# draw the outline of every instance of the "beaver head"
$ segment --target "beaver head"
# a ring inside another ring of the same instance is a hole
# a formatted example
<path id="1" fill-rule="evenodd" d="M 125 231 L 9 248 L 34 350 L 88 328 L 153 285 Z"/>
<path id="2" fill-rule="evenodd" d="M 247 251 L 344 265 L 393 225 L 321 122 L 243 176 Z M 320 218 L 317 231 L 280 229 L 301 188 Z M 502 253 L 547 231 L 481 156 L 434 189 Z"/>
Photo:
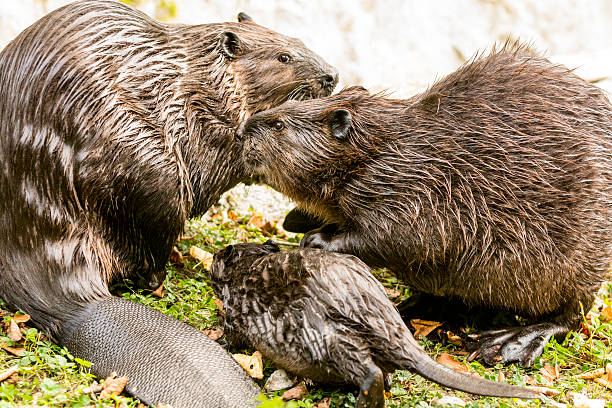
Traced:
<path id="1" fill-rule="evenodd" d="M 254 115 L 241 125 L 236 134 L 237 139 L 245 141 L 243 151 L 245 163 L 253 174 L 265 178 L 268 184 L 304 205 L 310 203 L 315 206 L 311 211 L 318 214 L 316 205 L 325 203 L 326 208 L 333 207 L 332 198 L 337 188 L 358 172 L 361 166 L 373 157 L 381 140 L 390 131 L 382 129 L 380 124 L 390 123 L 380 116 L 392 115 L 394 110 L 378 113 L 381 103 L 387 104 L 384 98 L 370 94 L 363 87 L 352 87 L 330 97 L 300 102 L 289 101 L 275 108 Z"/>
<path id="2" fill-rule="evenodd" d="M 264 243 L 244 243 L 227 246 L 215 254 L 210 270 L 211 279 L 214 283 L 219 282 L 228 282 L 233 280 L 240 268 L 235 268 L 236 265 L 245 266 L 247 271 L 254 260 L 263 256 L 280 251 L 280 249 L 274 241 L 269 240 Z M 251 262 L 244 262 L 248 258 L 252 258 Z M 230 275 L 227 270 L 233 271 Z"/>
<path id="3" fill-rule="evenodd" d="M 239 23 L 225 23 L 223 32 L 219 36 L 219 50 L 229 63 L 226 71 L 232 78 L 236 96 L 242 99 L 247 116 L 241 115 L 242 120 L 250 114 L 277 106 L 289 99 L 301 100 L 329 96 L 338 82 L 337 70 L 308 48 L 299 39 L 286 36 L 260 26 L 244 13 L 240 13 L 238 17 Z"/>

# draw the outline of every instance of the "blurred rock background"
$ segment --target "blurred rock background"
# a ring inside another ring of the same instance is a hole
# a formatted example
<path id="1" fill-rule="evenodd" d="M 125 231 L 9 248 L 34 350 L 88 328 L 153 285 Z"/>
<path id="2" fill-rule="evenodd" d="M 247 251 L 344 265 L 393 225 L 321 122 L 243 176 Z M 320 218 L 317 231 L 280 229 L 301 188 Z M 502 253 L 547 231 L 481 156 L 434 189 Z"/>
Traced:
<path id="1" fill-rule="evenodd" d="M 452 71 L 480 50 L 487 50 L 496 42 L 504 42 L 507 38 L 523 40 L 555 61 L 576 69 L 577 74 L 612 92 L 612 0 L 442 0 L 431 2 L 414 0 L 125 0 L 161 21 L 193 24 L 233 20 L 239 11 L 247 12 L 258 23 L 285 34 L 300 38 L 308 46 L 338 68 L 341 78 L 338 89 L 358 83 L 373 91 L 388 90 L 396 97 L 406 97 L 424 89 L 435 80 Z M 67 0 L 1 0 L 0 5 L 0 47 L 4 46 L 23 29 L 48 12 L 71 1 Z M 241 186 L 222 198 L 222 203 L 244 212 L 251 206 L 270 218 L 277 219 L 291 206 L 290 202 L 264 186 Z"/>

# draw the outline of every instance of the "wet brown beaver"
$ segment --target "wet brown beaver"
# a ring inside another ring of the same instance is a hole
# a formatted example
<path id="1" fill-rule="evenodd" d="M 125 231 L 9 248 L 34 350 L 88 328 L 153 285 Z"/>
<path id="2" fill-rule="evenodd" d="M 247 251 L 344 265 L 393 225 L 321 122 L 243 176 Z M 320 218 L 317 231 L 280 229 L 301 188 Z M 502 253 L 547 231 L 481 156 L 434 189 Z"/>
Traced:
<path id="1" fill-rule="evenodd" d="M 259 26 L 242 13 L 239 22 L 191 26 L 161 24 L 127 5 L 109 1 L 82 1 L 58 9 L 27 28 L 0 53 L 0 298 L 31 315 L 35 324 L 77 356 L 93 362 L 93 373 L 103 377 L 113 370 L 129 377 L 128 391 L 150 404 L 168 403 L 176 407 L 244 407 L 259 390 L 222 348 L 198 331 L 148 308 L 110 296 L 108 284 L 127 277 L 152 288 L 160 285 L 170 250 L 188 217 L 203 213 L 225 191 L 246 177 L 241 161 L 241 145 L 234 141 L 235 127 L 251 113 L 278 105 L 289 98 L 300 99 L 329 95 L 337 82 L 336 71 L 297 40 Z"/>
<path id="2" fill-rule="evenodd" d="M 310 248 L 282 253 L 273 241 L 262 244 L 249 243 L 228 246 L 216 254 L 210 270 L 211 282 L 216 295 L 223 301 L 225 313 L 225 331 L 234 337 L 241 336 L 251 341 L 254 347 L 277 365 L 295 374 L 325 383 L 349 383 L 361 387 L 355 407 L 379 408 L 384 406 L 384 376 L 398 369 L 411 370 L 431 380 L 451 388 L 481 395 L 528 398 L 537 398 L 538 394 L 530 390 L 464 375 L 431 360 L 414 339 L 398 312 L 389 300 L 383 287 L 370 272 L 369 267 L 354 256 Z"/>
<path id="3" fill-rule="evenodd" d="M 481 338 L 480 353 L 488 363 L 518 361 L 528 367 L 552 335 L 562 336 L 580 323 L 581 307 L 588 311 L 612 260 L 612 108 L 604 92 L 561 67 L 518 46 L 508 46 L 473 60 L 420 94 L 406 100 L 396 100 L 355 88 L 319 100 L 289 103 L 251 117 L 236 135 L 244 139 L 246 159 L 255 173 L 263 175 L 270 185 L 297 201 L 303 209 L 323 219 L 329 224 L 304 236 L 302 245 L 355 254 L 372 266 L 387 266 L 416 291 L 462 301 L 469 306 L 485 306 L 534 318 L 534 325 L 488 333 Z"/>

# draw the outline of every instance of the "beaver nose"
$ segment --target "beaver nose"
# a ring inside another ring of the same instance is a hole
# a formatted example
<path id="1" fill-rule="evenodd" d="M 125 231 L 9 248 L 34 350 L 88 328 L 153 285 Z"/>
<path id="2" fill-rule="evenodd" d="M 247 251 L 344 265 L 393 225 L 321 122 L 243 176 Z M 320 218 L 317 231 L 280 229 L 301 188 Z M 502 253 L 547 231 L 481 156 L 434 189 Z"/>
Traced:
<path id="1" fill-rule="evenodd" d="M 338 76 L 337 72 L 332 74 L 326 74 L 320 77 L 320 81 L 321 85 L 325 88 L 329 88 L 333 89 L 336 85 L 338 81 Z"/>

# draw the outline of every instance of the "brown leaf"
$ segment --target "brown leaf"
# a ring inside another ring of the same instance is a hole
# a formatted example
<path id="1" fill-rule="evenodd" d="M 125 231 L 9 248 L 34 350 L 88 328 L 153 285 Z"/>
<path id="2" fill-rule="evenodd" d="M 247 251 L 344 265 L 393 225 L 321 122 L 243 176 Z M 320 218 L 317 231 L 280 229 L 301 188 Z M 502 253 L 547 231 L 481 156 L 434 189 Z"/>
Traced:
<path id="1" fill-rule="evenodd" d="M 331 399 L 328 397 L 325 398 L 315 405 L 315 408 L 329 408 L 331 403 Z"/>
<path id="2" fill-rule="evenodd" d="M 603 309 L 600 314 L 600 318 L 602 322 L 608 322 L 612 321 L 612 306 L 610 305 L 606 305 Z"/>
<path id="3" fill-rule="evenodd" d="M 608 382 L 612 382 L 612 364 L 608 363 L 605 368 L 606 372 L 606 379 Z"/>
<path id="4" fill-rule="evenodd" d="M 450 331 L 447 331 L 446 333 L 448 341 L 453 344 L 458 346 L 462 346 L 463 344 L 463 342 L 460 336 L 457 335 Z M 469 353 L 465 352 L 465 355 L 469 355 Z"/>
<path id="5" fill-rule="evenodd" d="M 261 229 L 264 225 L 265 223 L 261 214 L 255 213 L 250 217 L 250 218 L 247 223 L 247 224 L 256 228 Z"/>
<path id="6" fill-rule="evenodd" d="M 30 319 L 30 315 L 28 314 L 16 314 L 13 316 L 13 320 L 17 323 L 25 323 L 29 321 Z"/>
<path id="7" fill-rule="evenodd" d="M 231 211 L 228 211 L 228 218 L 233 219 L 231 220 L 236 220 L 240 218 L 237 213 L 236 214 L 233 210 L 229 210 Z"/>
<path id="8" fill-rule="evenodd" d="M 297 399 L 301 399 L 308 391 L 304 382 L 300 382 L 299 384 L 288 390 L 284 393 L 283 394 L 281 398 L 285 401 L 287 401 Z"/>
<path id="9" fill-rule="evenodd" d="M 277 231 L 276 223 L 271 221 L 266 221 L 268 222 L 265 222 L 261 228 L 261 229 L 264 234 L 265 235 L 269 236 L 275 234 Z"/>
<path id="10" fill-rule="evenodd" d="M 250 376 L 257 379 L 263 379 L 263 366 L 262 355 L 259 351 L 255 351 L 252 356 L 241 354 L 232 354 L 233 357 L 238 363 L 247 373 Z"/>
<path id="11" fill-rule="evenodd" d="M 223 328 L 218 328 L 216 329 L 209 329 L 203 330 L 203 333 L 209 337 L 211 339 L 215 341 L 219 339 L 224 333 L 224 332 Z"/>
<path id="12" fill-rule="evenodd" d="M 25 353 L 26 352 L 25 348 L 14 348 L 9 346 L 2 342 L 0 342 L 0 347 L 11 354 L 18 357 L 22 357 Z"/>
<path id="13" fill-rule="evenodd" d="M 399 291 L 385 287 L 385 289 L 384 287 L 386 293 L 389 298 L 393 299 L 401 296 L 401 294 Z M 413 320 L 417 320 L 419 319 L 415 319 Z"/>
<path id="14" fill-rule="evenodd" d="M 8 332 L 9 332 L 10 340 L 14 342 L 19 342 L 22 338 L 22 333 L 17 323 L 14 318 L 10 320 Z"/>
<path id="15" fill-rule="evenodd" d="M 100 394 L 101 398 L 105 398 L 111 395 L 120 395 L 123 391 L 128 381 L 128 377 L 126 376 L 118 377 L 117 372 L 112 372 L 109 377 L 107 377 L 102 385 L 103 390 Z"/>
<path id="16" fill-rule="evenodd" d="M 415 329 L 414 337 L 418 339 L 419 338 L 423 338 L 425 337 L 438 327 L 443 324 L 439 322 L 419 319 L 411 319 L 410 322 Z"/>
<path id="17" fill-rule="evenodd" d="M 548 364 L 545 364 L 539 371 L 541 375 L 547 382 L 552 383 L 554 380 L 559 378 L 559 369 L 558 365 L 552 366 Z"/>
<path id="18" fill-rule="evenodd" d="M 504 373 L 500 370 L 499 369 L 497 380 L 497 382 L 501 382 L 500 383 L 505 381 L 505 377 Z"/>
<path id="19" fill-rule="evenodd" d="M 4 381 L 4 380 L 8 379 L 18 372 L 18 366 L 14 366 L 10 368 L 3 371 L 0 371 L 0 382 Z"/>
<path id="20" fill-rule="evenodd" d="M 470 370 L 469 366 L 466 364 L 458 361 L 453 358 L 450 354 L 446 353 L 442 353 L 436 361 L 439 363 L 443 364 L 452 369 L 456 371 L 467 372 Z"/>
<path id="21" fill-rule="evenodd" d="M 561 394 L 561 391 L 559 391 L 555 389 L 550 388 L 541 386 L 526 386 L 527 389 L 543 394 L 547 396 L 555 396 Z"/>
<path id="22" fill-rule="evenodd" d="M 194 258 L 198 260 L 205 269 L 209 269 L 212 264 L 213 258 L 213 254 L 210 253 L 199 248 L 195 246 L 191 246 L 190 251 L 190 255 Z"/>
<path id="23" fill-rule="evenodd" d="M 169 258 L 170 262 L 177 266 L 182 267 L 184 266 L 184 261 L 183 256 L 179 249 L 175 246 L 173 246 L 172 250 L 169 256 Z"/>
<path id="24" fill-rule="evenodd" d="M 155 291 L 151 292 L 152 295 L 157 297 L 162 298 L 164 297 L 163 286 L 163 282 Z"/>
<path id="25" fill-rule="evenodd" d="M 594 370 L 593 370 L 583 373 L 576 375 L 577 378 L 588 380 L 591 380 L 597 377 L 604 376 L 602 375 L 606 374 L 606 370 L 603 368 L 599 368 Z"/>

